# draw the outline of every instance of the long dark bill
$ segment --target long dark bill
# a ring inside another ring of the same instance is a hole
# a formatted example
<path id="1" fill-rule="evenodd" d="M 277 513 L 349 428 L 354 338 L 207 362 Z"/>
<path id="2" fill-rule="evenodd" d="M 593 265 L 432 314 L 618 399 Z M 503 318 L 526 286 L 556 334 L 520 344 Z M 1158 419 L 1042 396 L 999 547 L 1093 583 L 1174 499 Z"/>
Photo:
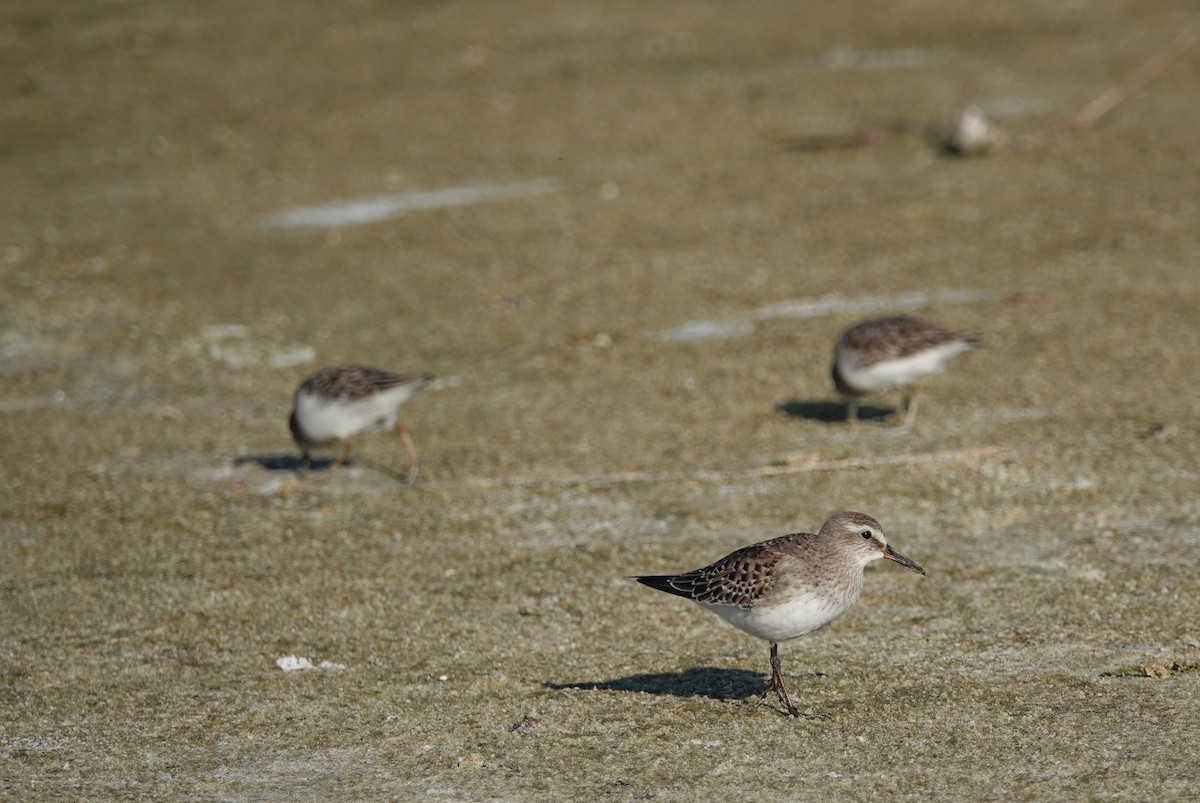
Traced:
<path id="1" fill-rule="evenodd" d="M 920 565 L 896 551 L 889 545 L 884 549 L 884 557 L 922 575 L 928 575 Z"/>

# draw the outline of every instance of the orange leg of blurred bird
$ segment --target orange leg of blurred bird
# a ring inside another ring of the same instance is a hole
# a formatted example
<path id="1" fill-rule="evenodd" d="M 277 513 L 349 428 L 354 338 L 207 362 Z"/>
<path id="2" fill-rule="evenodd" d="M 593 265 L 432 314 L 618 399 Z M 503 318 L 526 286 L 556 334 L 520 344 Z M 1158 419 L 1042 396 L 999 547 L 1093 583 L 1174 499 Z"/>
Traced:
<path id="1" fill-rule="evenodd" d="M 906 431 L 911 429 L 915 421 L 918 399 L 918 385 L 915 383 L 908 387 L 905 393 L 904 404 L 905 402 L 905 412 L 903 420 L 899 426 L 902 430 Z"/>
<path id="2" fill-rule="evenodd" d="M 413 441 L 409 433 L 405 427 L 397 422 L 394 426 L 394 430 L 403 442 L 410 459 L 410 469 L 406 481 L 410 484 L 414 482 L 419 474 L 420 464 Z"/>
<path id="3" fill-rule="evenodd" d="M 344 444 L 342 451 L 338 458 L 334 462 L 333 467 L 339 467 L 345 464 L 348 460 L 353 450 L 353 443 L 347 440 Z"/>

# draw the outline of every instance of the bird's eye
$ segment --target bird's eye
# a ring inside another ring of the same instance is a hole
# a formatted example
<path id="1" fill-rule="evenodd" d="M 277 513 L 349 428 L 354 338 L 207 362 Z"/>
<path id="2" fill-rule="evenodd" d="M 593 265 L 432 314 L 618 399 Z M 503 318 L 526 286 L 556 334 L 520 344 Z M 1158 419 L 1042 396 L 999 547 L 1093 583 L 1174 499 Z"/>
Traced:
<path id="1" fill-rule="evenodd" d="M 870 540 L 872 536 L 872 532 L 869 530 L 863 530 L 860 534 L 864 540 Z"/>

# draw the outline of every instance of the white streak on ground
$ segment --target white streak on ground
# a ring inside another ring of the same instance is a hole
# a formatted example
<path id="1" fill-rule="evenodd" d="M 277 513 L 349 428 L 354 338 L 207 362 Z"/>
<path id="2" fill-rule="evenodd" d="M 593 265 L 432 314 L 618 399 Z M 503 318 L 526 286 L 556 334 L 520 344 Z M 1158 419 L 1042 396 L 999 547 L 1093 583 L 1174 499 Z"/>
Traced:
<path id="1" fill-rule="evenodd" d="M 780 302 L 759 307 L 747 314 L 723 321 L 708 320 L 692 321 L 670 329 L 646 334 L 649 339 L 667 342 L 693 342 L 728 339 L 744 336 L 753 332 L 754 322 L 777 318 L 809 318 L 835 314 L 850 313 L 867 314 L 881 312 L 910 311 L 936 305 L 966 303 L 997 298 L 1001 294 L 991 291 L 948 289 L 930 292 L 912 292 L 891 296 L 867 296 L 849 297 L 833 294 L 814 299 Z"/>
<path id="2" fill-rule="evenodd" d="M 257 218 L 250 225 L 256 229 L 322 229 L 360 225 L 402 216 L 412 211 L 425 210 L 531 197 L 556 191 L 560 186 L 559 180 L 554 178 L 539 178 L 508 184 L 476 183 L 430 190 L 424 190 L 346 200 L 317 205 L 297 207 Z"/>
<path id="3" fill-rule="evenodd" d="M 648 335 L 651 339 L 666 342 L 689 342 L 730 339 L 747 335 L 752 333 L 754 327 L 752 322 L 742 321 L 728 322 L 712 321 L 694 321 L 672 329 Z"/>

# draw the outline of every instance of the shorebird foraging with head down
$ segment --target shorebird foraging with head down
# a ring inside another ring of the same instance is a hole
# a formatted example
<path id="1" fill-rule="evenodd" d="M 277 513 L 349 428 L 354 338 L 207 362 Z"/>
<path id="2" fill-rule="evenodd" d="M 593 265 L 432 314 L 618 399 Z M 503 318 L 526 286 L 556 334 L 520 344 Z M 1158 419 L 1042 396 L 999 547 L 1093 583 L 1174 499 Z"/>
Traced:
<path id="1" fill-rule="evenodd" d="M 895 551 L 888 543 L 879 522 L 863 513 L 842 512 L 827 520 L 817 534 L 803 533 L 790 534 L 744 547 L 703 568 L 677 575 L 634 577 L 641 584 L 695 601 L 742 631 L 769 642 L 771 678 L 759 701 L 763 702 L 772 690 L 791 716 L 800 716 L 785 688 L 778 655 L 778 642 L 799 638 L 837 619 L 856 603 L 863 589 L 863 568 L 869 563 L 883 557 L 921 574 L 927 573 L 915 562 Z"/>
<path id="2" fill-rule="evenodd" d="M 302 451 L 303 468 L 307 469 L 311 463 L 310 454 L 312 450 L 342 443 L 342 450 L 334 465 L 342 465 L 349 457 L 353 448 L 350 438 L 361 433 L 388 428 L 393 428 L 404 444 L 410 460 L 409 482 L 415 481 L 419 471 L 419 462 L 411 436 L 397 420 L 398 410 L 419 390 L 434 379 L 430 374 L 395 374 L 378 369 L 360 366 L 341 366 L 321 370 L 304 379 L 295 392 L 293 409 L 289 419 L 289 428 L 293 438 Z"/>
<path id="3" fill-rule="evenodd" d="M 852 422 L 858 418 L 859 397 L 875 391 L 898 387 L 905 388 L 905 414 L 902 425 L 906 429 L 914 423 L 917 406 L 917 381 L 926 375 L 941 372 L 950 359 L 979 345 L 982 337 L 978 332 L 952 330 L 918 319 L 906 316 L 895 316 L 861 322 L 842 333 L 835 346 L 832 373 L 833 382 L 847 404 L 847 420 Z"/>

